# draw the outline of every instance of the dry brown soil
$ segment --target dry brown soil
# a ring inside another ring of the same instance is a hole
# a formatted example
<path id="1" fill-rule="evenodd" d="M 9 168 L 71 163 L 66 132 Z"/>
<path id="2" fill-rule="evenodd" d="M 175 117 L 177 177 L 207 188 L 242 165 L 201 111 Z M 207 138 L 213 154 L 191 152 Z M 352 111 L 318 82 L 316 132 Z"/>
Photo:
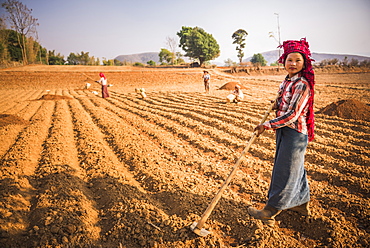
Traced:
<path id="1" fill-rule="evenodd" d="M 277 218 L 276 227 L 268 227 L 248 216 L 247 207 L 251 205 L 261 207 L 266 200 L 275 149 L 274 132 L 266 132 L 253 144 L 233 179 L 204 226 L 212 233 L 205 237 L 198 237 L 188 227 L 198 220 L 220 188 L 249 139 L 253 129 L 260 121 L 285 74 L 274 75 L 251 75 L 228 74 L 218 69 L 211 70 L 211 94 L 204 94 L 201 69 L 145 69 L 125 67 L 29 66 L 0 70 L 0 247 L 212 247 L 370 247 L 370 170 L 370 120 L 366 118 L 351 118 L 320 113 L 328 105 L 344 100 L 354 99 L 359 106 L 368 106 L 370 102 L 370 73 L 317 73 L 315 108 L 316 116 L 316 139 L 308 145 L 305 164 L 310 182 L 312 217 L 305 218 L 292 211 L 283 211 Z M 246 100 L 238 104 L 224 104 L 228 91 L 217 89 L 229 82 L 237 82 L 245 86 Z M 101 99 L 99 86 L 89 78 L 97 79 L 100 71 L 104 71 L 110 84 L 110 98 Z M 148 97 L 142 100 L 134 88 L 145 88 Z M 86 82 L 92 83 L 92 89 L 84 89 Z M 355 112 L 363 109 L 350 108 Z"/>

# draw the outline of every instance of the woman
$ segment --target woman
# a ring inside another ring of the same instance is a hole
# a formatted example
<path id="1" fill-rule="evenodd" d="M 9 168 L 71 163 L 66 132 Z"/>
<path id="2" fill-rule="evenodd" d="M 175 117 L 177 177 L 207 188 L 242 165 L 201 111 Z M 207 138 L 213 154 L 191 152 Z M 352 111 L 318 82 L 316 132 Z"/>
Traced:
<path id="1" fill-rule="evenodd" d="M 314 93 L 314 74 L 311 62 L 309 46 L 305 38 L 298 41 L 288 40 L 283 43 L 284 53 L 279 59 L 279 63 L 283 63 L 288 74 L 285 79 L 281 84 L 279 90 L 279 96 L 275 102 L 276 118 L 257 126 L 255 129 L 257 136 L 268 129 L 272 129 L 276 131 L 276 150 L 270 186 L 268 193 L 268 199 L 265 206 L 261 211 L 249 206 L 248 211 L 251 216 L 264 222 L 269 225 L 273 225 L 276 217 L 282 210 L 289 209 L 296 211 L 305 216 L 310 215 L 309 205 L 310 193 L 304 163 L 305 152 L 308 142 L 313 140 L 314 136 L 314 113 L 313 109 Z"/>
<path id="2" fill-rule="evenodd" d="M 108 89 L 107 80 L 107 79 L 103 73 L 100 73 L 99 76 L 100 76 L 100 80 L 98 81 L 102 86 L 102 98 L 106 98 L 109 97 Z"/>
<path id="3" fill-rule="evenodd" d="M 230 92 L 232 93 L 230 94 L 226 97 L 227 103 L 232 103 L 230 102 L 238 103 L 238 102 L 243 100 L 244 99 L 244 95 L 242 91 L 240 86 L 238 85 L 236 85 L 234 91 Z"/>

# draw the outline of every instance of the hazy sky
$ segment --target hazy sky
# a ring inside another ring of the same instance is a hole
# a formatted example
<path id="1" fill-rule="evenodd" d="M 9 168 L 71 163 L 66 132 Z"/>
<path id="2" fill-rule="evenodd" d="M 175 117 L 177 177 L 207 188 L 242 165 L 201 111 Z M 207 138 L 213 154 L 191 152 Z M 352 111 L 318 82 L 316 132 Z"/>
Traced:
<path id="1" fill-rule="evenodd" d="M 49 50 L 54 50 L 66 57 L 71 53 L 89 52 L 90 56 L 112 59 L 119 55 L 133 54 L 147 52 L 159 52 L 161 48 L 168 48 L 166 44 L 166 37 L 178 39 L 177 32 L 181 30 L 181 26 L 201 27 L 208 33 L 212 34 L 220 46 L 221 54 L 215 61 L 222 63 L 229 58 L 237 62 L 237 52 L 231 36 L 237 29 L 245 29 L 249 34 L 246 39 L 245 58 L 254 54 L 274 50 L 278 45 L 277 41 L 269 37 L 269 32 L 273 32 L 278 39 L 278 15 L 279 17 L 281 40 L 307 38 L 312 52 L 327 53 L 352 54 L 370 56 L 370 0 L 182 0 L 31 0 L 19 0 L 32 10 L 32 16 L 38 19 L 39 25 L 37 29 L 41 45 Z M 2 15 L 5 9 L 1 8 Z"/>

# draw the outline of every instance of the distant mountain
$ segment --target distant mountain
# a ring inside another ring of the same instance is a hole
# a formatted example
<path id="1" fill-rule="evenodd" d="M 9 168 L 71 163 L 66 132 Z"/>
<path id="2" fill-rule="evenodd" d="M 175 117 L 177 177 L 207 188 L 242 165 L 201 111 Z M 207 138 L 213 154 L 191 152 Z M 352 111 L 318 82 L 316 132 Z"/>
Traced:
<path id="1" fill-rule="evenodd" d="M 114 58 L 122 62 L 127 62 L 132 63 L 139 62 L 145 64 L 151 60 L 159 64 L 159 59 L 158 52 L 146 52 L 148 53 L 143 53 L 127 55 L 120 55 Z M 313 63 L 317 63 L 323 60 L 331 59 L 335 58 L 342 62 L 346 56 L 349 62 L 352 59 L 356 59 L 359 61 L 370 60 L 370 57 L 356 55 L 340 54 L 336 54 L 318 53 L 312 52 L 312 58 L 316 61 Z M 279 56 L 279 50 L 273 50 L 271 51 L 263 52 L 261 53 L 267 62 L 268 66 L 272 63 L 276 62 Z M 245 59 L 244 58 L 243 62 L 249 62 L 252 57 L 249 57 Z"/>
<path id="2" fill-rule="evenodd" d="M 343 61 L 346 56 L 348 61 L 349 61 L 353 59 L 357 59 L 358 61 L 369 60 L 370 60 L 370 57 L 356 55 L 342 54 L 336 54 L 318 53 L 312 52 L 312 58 L 316 61 L 313 63 L 318 63 L 322 61 L 322 60 L 335 59 L 335 58 L 339 60 L 339 61 Z M 279 57 L 279 50 L 274 50 L 270 51 L 261 53 L 267 62 L 268 65 L 272 63 L 276 62 Z M 249 62 L 252 58 L 253 57 L 249 57 L 245 59 L 244 58 L 243 62 Z M 280 52 L 283 53 L 283 51 Z"/>
<path id="3" fill-rule="evenodd" d="M 158 52 L 149 52 L 147 53 L 143 53 L 127 55 L 120 55 L 115 58 L 116 59 L 122 62 L 127 62 L 132 63 L 139 62 L 144 64 L 148 64 L 146 63 L 151 60 L 157 63 L 157 64 L 159 63 L 159 59 Z"/>

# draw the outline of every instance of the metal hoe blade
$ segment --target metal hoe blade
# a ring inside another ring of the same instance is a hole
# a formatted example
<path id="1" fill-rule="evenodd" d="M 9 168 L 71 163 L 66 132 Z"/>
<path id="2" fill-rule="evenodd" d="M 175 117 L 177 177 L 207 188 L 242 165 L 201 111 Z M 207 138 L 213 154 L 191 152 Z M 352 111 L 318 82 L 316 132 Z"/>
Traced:
<path id="1" fill-rule="evenodd" d="M 199 236 L 204 237 L 211 233 L 211 232 L 203 228 L 201 229 L 198 228 L 197 225 L 199 223 L 195 222 L 190 226 L 190 228 L 193 232 Z"/>

